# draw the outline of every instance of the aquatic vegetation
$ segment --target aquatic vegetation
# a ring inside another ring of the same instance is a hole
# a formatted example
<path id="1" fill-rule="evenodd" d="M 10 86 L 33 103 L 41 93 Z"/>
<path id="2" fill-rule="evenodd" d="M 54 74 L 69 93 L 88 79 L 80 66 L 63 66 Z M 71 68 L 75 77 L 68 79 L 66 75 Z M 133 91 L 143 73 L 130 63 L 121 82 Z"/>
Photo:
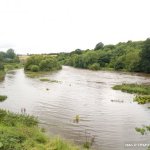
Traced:
<path id="1" fill-rule="evenodd" d="M 138 94 L 134 99 L 134 101 L 138 102 L 138 104 L 142 104 L 149 103 L 150 101 L 150 85 L 140 84 L 142 85 L 138 84 L 124 84 L 120 85 L 117 85 L 112 88 L 116 90 L 121 90 L 121 91 L 129 93 L 133 93 Z"/>
<path id="2" fill-rule="evenodd" d="M 143 128 L 137 128 L 136 126 L 135 130 L 143 135 L 144 135 L 146 130 Z"/>
<path id="3" fill-rule="evenodd" d="M 135 130 L 143 135 L 149 132 L 150 132 L 150 126 L 143 126 L 142 128 L 136 127 Z"/>
<path id="4" fill-rule="evenodd" d="M 7 99 L 7 96 L 3 95 L 0 95 L 0 102 L 2 102 Z"/>
<path id="5" fill-rule="evenodd" d="M 123 84 L 121 85 L 116 85 L 112 88 L 115 90 L 120 90 L 124 92 L 131 93 L 141 94 L 145 95 L 149 95 L 150 93 L 150 85 L 138 84 Z"/>
<path id="6" fill-rule="evenodd" d="M 49 80 L 49 82 L 53 82 L 57 83 L 61 81 L 55 80 Z"/>
<path id="7" fill-rule="evenodd" d="M 137 95 L 134 99 L 134 101 L 138 102 L 138 104 L 142 104 L 149 103 L 150 101 L 150 95 Z"/>
<path id="8" fill-rule="evenodd" d="M 73 120 L 74 123 L 79 123 L 80 120 L 80 116 L 78 115 L 77 114 Z"/>
<path id="9" fill-rule="evenodd" d="M 12 113 L 8 111 L 2 110 L 0 108 L 0 149 L 5 150 L 29 150 L 33 149 L 38 150 L 44 150 L 48 149 L 55 150 L 53 149 L 60 150 L 78 150 L 82 149 L 78 147 L 73 144 L 62 139 L 57 137 L 51 137 L 51 138 L 47 136 L 43 133 L 43 129 L 40 129 L 38 126 L 38 119 L 32 116 L 19 114 Z"/>
<path id="10" fill-rule="evenodd" d="M 53 82 L 57 83 L 61 81 L 55 80 L 53 80 L 45 78 L 41 78 L 40 81 L 47 82 Z"/>
<path id="11" fill-rule="evenodd" d="M 50 80 L 46 78 L 42 78 L 39 80 L 45 82 L 46 81 L 50 81 Z"/>

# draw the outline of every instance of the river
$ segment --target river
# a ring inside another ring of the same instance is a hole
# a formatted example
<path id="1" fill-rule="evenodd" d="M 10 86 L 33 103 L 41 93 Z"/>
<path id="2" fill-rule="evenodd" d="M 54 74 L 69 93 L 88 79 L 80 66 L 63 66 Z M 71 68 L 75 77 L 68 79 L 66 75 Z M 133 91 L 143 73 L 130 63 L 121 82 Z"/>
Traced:
<path id="1" fill-rule="evenodd" d="M 11 71 L 7 74 L 4 81 L 0 83 L 0 95 L 7 95 L 8 99 L 0 104 L 0 108 L 6 109 L 15 112 L 21 113 L 21 108 L 26 108 L 27 113 L 38 117 L 40 121 L 40 125 L 46 129 L 48 135 L 58 135 L 82 145 L 86 140 L 94 140 L 92 148 L 96 150 L 131 150 L 136 148 L 124 146 L 127 143 L 149 143 L 150 135 L 141 135 L 135 131 L 135 127 L 139 127 L 150 124 L 150 109 L 146 108 L 150 105 L 139 105 L 135 102 L 133 102 L 134 95 L 113 90 L 111 87 L 117 84 L 128 83 L 150 83 L 150 77 L 139 74 L 131 73 L 114 72 L 106 71 L 93 71 L 80 69 L 76 69 L 71 67 L 63 66 L 62 70 L 44 75 L 44 77 L 53 80 L 58 80 L 58 83 L 43 82 L 38 79 L 40 78 L 30 78 L 25 75 L 23 69 Z M 80 119 L 78 123 L 73 121 L 76 115 L 80 115 Z M 115 102 L 110 100 L 118 100 L 122 102 Z M 141 147 L 140 146 L 139 150 L 146 149 Z"/>

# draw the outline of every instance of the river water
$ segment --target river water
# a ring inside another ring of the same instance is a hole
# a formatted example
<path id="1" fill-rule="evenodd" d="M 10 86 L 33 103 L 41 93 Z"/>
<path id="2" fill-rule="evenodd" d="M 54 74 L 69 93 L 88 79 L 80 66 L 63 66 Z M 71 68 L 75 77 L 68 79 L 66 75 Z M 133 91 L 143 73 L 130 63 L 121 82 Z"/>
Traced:
<path id="1" fill-rule="evenodd" d="M 62 70 L 44 75 L 43 77 L 52 80 L 58 80 L 58 83 L 52 82 L 43 82 L 38 79 L 40 78 L 28 78 L 24 73 L 23 69 L 16 70 L 9 72 L 6 76 L 4 81 L 0 83 L 0 95 L 7 95 L 8 99 L 0 104 L 0 108 L 6 109 L 15 112 L 21 113 L 21 108 L 26 108 L 27 113 L 38 117 L 40 121 L 40 126 L 44 127 L 49 135 L 59 135 L 76 143 L 82 144 L 86 141 L 94 140 L 92 149 L 99 150 L 131 150 L 137 149 L 141 150 L 147 148 L 139 147 L 134 148 L 125 146 L 125 144 L 132 144 L 137 143 L 150 144 L 150 135 L 141 135 L 135 131 L 135 127 L 139 127 L 150 124 L 150 109 L 147 109 L 148 105 L 138 105 L 133 99 L 135 95 L 113 90 L 111 87 L 117 84 L 128 83 L 150 83 L 150 77 L 139 74 L 131 73 L 114 72 L 104 71 L 93 71 L 80 69 L 76 69 L 71 67 L 63 66 Z M 77 114 L 80 118 L 78 123 L 73 121 Z"/>

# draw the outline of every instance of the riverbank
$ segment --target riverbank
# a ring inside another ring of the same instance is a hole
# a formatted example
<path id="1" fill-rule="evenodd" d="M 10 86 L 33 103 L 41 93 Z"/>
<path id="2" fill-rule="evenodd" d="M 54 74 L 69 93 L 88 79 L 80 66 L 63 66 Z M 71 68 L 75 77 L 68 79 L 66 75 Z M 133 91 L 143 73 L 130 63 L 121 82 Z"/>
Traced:
<path id="1" fill-rule="evenodd" d="M 0 71 L 0 81 L 3 81 L 5 77 L 5 71 Z"/>
<path id="2" fill-rule="evenodd" d="M 45 150 L 49 149 L 64 150 L 80 150 L 80 148 L 58 137 L 54 138 L 50 138 L 43 133 L 44 131 L 44 129 L 40 129 L 38 126 L 38 121 L 35 117 L 22 114 L 17 114 L 13 113 L 0 109 L 0 134 L 1 132 L 0 141 L 0 149 L 5 150 L 12 150 L 12 149 L 16 150 L 20 150 L 24 149 L 29 150 Z"/>
<path id="3" fill-rule="evenodd" d="M 0 81 L 3 81 L 7 72 L 11 70 L 18 69 L 22 68 L 24 66 L 20 63 L 4 63 L 4 70 L 0 70 Z"/>
<path id="4" fill-rule="evenodd" d="M 19 69 L 23 67 L 24 66 L 20 63 L 6 63 L 5 62 L 4 67 L 5 72 L 16 69 Z"/>

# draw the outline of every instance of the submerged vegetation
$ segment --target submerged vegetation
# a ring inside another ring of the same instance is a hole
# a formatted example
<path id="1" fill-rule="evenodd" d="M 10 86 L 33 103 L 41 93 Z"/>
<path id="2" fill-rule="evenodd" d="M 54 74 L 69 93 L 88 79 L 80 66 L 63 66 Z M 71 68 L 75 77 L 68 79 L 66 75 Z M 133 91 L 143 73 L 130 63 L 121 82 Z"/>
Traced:
<path id="1" fill-rule="evenodd" d="M 57 57 L 58 61 L 59 61 L 63 64 L 79 68 L 82 68 L 94 70 L 99 70 L 105 68 L 105 69 L 114 70 L 119 70 L 137 72 L 143 72 L 150 73 L 150 39 L 148 39 L 144 41 L 139 41 L 135 42 L 131 41 L 126 42 L 121 42 L 115 45 L 105 45 L 101 42 L 97 44 L 93 50 L 88 50 L 90 49 L 84 50 L 76 49 L 76 50 L 69 53 L 60 53 Z"/>
<path id="2" fill-rule="evenodd" d="M 79 148 L 78 147 L 59 138 L 50 138 L 46 136 L 38 126 L 38 122 L 36 118 L 32 116 L 25 115 L 12 113 L 4 110 L 0 110 L 0 149 L 3 150 L 48 150 L 48 149 L 55 150 L 79 150 Z"/>
<path id="3" fill-rule="evenodd" d="M 7 96 L 3 95 L 0 95 L 0 102 L 1 102 L 7 99 Z"/>

